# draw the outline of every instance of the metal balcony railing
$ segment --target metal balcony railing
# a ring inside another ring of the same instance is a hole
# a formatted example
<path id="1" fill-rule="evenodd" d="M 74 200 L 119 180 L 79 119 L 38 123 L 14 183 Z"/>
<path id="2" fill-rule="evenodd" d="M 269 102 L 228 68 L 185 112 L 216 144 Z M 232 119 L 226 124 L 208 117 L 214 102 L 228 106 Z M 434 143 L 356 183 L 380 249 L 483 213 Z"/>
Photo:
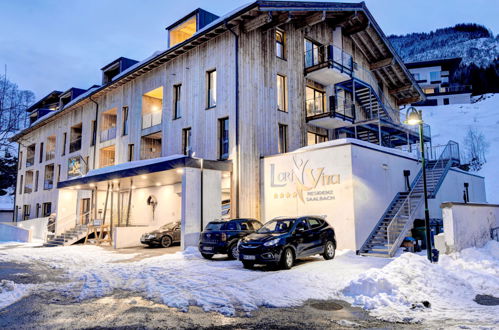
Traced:
<path id="1" fill-rule="evenodd" d="M 100 132 L 100 141 L 102 142 L 110 140 L 116 138 L 116 127 L 111 127 Z"/>
<path id="2" fill-rule="evenodd" d="M 336 69 L 349 75 L 351 75 L 353 71 L 353 59 L 351 55 L 345 52 L 341 49 L 333 45 L 322 45 L 310 50 L 305 51 L 304 58 L 306 73 L 308 73 L 320 68 L 321 68 L 326 64 L 330 67 Z"/>
<path id="3" fill-rule="evenodd" d="M 142 129 L 144 129 L 155 126 L 161 124 L 161 119 L 162 113 L 160 110 L 159 112 L 155 112 L 147 114 L 142 115 Z"/>

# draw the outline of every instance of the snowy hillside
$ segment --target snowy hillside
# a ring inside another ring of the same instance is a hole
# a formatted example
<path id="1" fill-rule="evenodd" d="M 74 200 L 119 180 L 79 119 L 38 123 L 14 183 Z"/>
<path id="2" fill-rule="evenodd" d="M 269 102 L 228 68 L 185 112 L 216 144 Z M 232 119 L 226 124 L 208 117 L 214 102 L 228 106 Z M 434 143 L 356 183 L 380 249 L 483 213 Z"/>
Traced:
<path id="1" fill-rule="evenodd" d="M 414 62 L 431 60 L 449 58 L 462 57 L 462 65 L 467 65 L 474 64 L 479 67 L 485 68 L 494 62 L 499 56 L 499 37 L 494 37 L 494 35 L 484 27 L 476 24 L 463 24 L 437 30 L 429 33 L 414 33 L 398 36 L 388 36 L 391 42 L 405 62 Z"/>
<path id="2" fill-rule="evenodd" d="M 473 104 L 463 105 L 451 105 L 428 107 L 422 107 L 424 119 L 431 127 L 433 146 L 438 145 L 445 144 L 450 140 L 454 140 L 460 144 L 461 154 L 465 153 L 465 137 L 470 128 L 475 129 L 483 134 L 485 138 L 485 142 L 489 144 L 488 152 L 486 154 L 486 162 L 481 170 L 475 173 L 486 178 L 487 201 L 490 203 L 499 203 L 499 183 L 498 179 L 499 175 L 499 94 L 489 94 L 479 98 L 479 101 Z"/>

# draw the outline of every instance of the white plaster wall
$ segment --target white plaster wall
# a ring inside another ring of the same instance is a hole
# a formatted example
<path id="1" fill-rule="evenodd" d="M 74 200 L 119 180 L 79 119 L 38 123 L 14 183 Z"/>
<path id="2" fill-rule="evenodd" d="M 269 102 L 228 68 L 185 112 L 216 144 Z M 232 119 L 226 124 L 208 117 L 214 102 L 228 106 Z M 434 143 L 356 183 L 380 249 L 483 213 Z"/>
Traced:
<path id="1" fill-rule="evenodd" d="M 2 223 L 0 223 L 0 242 L 5 241 L 30 242 L 31 240 L 30 230 L 25 229 L 17 227 L 13 225 Z"/>
<path id="2" fill-rule="evenodd" d="M 55 230 L 57 235 L 75 226 L 78 214 L 77 207 L 77 198 L 78 194 L 76 190 L 64 189 L 60 189 L 58 195 L 58 199 L 57 206 L 58 204 L 57 213 L 56 223 Z"/>
<path id="3" fill-rule="evenodd" d="M 117 249 L 120 248 L 143 246 L 140 242 L 140 236 L 145 233 L 150 232 L 158 228 L 154 226 L 143 226 L 139 227 L 113 227 L 113 247 Z"/>
<path id="4" fill-rule="evenodd" d="M 332 148 L 320 149 L 303 152 L 291 153 L 269 157 L 262 159 L 262 196 L 263 200 L 262 217 L 262 222 L 266 222 L 278 216 L 287 216 L 294 217 L 308 215 L 317 215 L 326 216 L 326 220 L 334 227 L 339 249 L 349 248 L 353 249 L 355 244 L 353 190 L 351 163 L 351 149 L 349 144 Z M 324 186 L 320 180 L 315 188 L 313 182 L 314 178 L 319 178 L 321 171 L 325 175 L 334 175 L 339 176 L 339 183 Z M 332 192 L 326 196 L 333 198 L 328 200 L 306 200 L 312 196 L 308 193 L 321 192 L 326 191 Z M 297 178 L 307 187 L 313 187 L 311 190 L 302 192 Z M 301 176 L 303 167 L 305 171 L 305 177 Z M 304 197 L 303 202 L 299 197 L 300 193 Z M 293 172 L 296 176 L 291 182 Z M 274 177 L 272 180 L 272 167 L 274 172 Z"/>
<path id="5" fill-rule="evenodd" d="M 420 166 L 414 159 L 401 157 L 392 153 L 394 151 L 384 147 L 385 152 L 371 149 L 356 145 L 352 145 L 352 163 L 354 198 L 355 238 L 355 242 L 352 249 L 358 250 L 367 238 L 385 211 L 389 204 L 398 192 L 402 192 L 406 191 L 405 186 L 404 170 L 410 170 L 410 183 L 420 170 Z"/>
<path id="6" fill-rule="evenodd" d="M 221 218 L 222 183 L 222 172 L 214 170 L 209 170 L 203 169 L 203 217 L 202 221 L 201 228 L 204 228 L 206 224 L 211 221 L 216 220 Z"/>
<path id="7" fill-rule="evenodd" d="M 184 249 L 190 246 L 197 246 L 201 229 L 201 195 L 199 191 L 200 187 L 201 175 L 200 169 L 192 168 L 185 168 L 182 177 L 182 197 L 181 201 L 182 205 L 181 209 L 182 213 L 181 219 L 181 248 Z"/>
<path id="8" fill-rule="evenodd" d="M 31 231 L 32 235 L 32 238 L 46 240 L 47 236 L 47 231 L 48 217 L 42 217 L 44 218 L 39 218 L 17 222 L 16 225 L 20 228 L 26 229 Z"/>
<path id="9" fill-rule="evenodd" d="M 174 189 L 174 185 L 165 185 L 167 186 L 153 187 L 133 190 L 130 217 L 130 223 L 131 225 L 159 227 L 167 223 L 178 221 L 181 219 L 181 197 Z M 147 205 L 147 198 L 152 195 L 156 197 L 158 203 L 154 212 L 154 218 L 153 213 L 152 206 Z"/>
<path id="10" fill-rule="evenodd" d="M 460 251 L 469 247 L 482 247 L 485 243 L 491 239 L 490 233 L 490 229 L 499 226 L 499 205 L 485 204 L 460 204 L 446 203 L 442 205 L 445 242 L 448 252 Z"/>

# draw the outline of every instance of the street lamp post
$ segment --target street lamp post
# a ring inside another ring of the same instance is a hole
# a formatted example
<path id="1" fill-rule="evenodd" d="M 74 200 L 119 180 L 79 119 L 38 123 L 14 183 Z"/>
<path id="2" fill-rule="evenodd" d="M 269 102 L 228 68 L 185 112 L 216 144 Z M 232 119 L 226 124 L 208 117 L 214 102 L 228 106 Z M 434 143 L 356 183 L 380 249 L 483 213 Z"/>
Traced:
<path id="1" fill-rule="evenodd" d="M 423 187 L 425 210 L 424 209 L 425 217 L 425 226 L 427 254 L 427 257 L 430 262 L 432 261 L 432 252 L 430 224 L 430 220 L 428 202 L 426 168 L 426 164 L 424 146 L 423 126 L 422 111 L 418 111 L 415 107 L 410 107 L 407 111 L 406 120 L 404 123 L 411 125 L 418 125 L 419 127 L 420 150 L 421 154 L 422 173 L 423 179 Z"/>

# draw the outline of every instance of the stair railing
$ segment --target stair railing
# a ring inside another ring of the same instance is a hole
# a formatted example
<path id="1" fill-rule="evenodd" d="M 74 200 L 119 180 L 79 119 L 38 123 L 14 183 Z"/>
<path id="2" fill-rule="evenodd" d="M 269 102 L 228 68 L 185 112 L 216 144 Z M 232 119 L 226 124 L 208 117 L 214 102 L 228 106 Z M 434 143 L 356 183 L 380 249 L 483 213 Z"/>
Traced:
<path id="1" fill-rule="evenodd" d="M 419 209 L 424 200 L 424 193 L 415 190 L 420 180 L 422 180 L 422 170 L 420 170 L 411 187 L 411 190 L 402 205 L 392 219 L 390 223 L 387 227 L 387 244 L 389 248 L 389 255 L 393 256 L 403 240 L 405 234 L 412 225 L 415 212 Z M 444 179 L 446 173 L 452 164 L 453 155 L 456 151 L 456 145 L 458 151 L 458 144 L 453 141 L 449 141 L 449 142 L 442 152 L 438 160 L 427 165 L 428 173 L 431 173 L 438 169 L 443 169 L 443 171 L 440 175 L 439 180 L 436 184 L 432 184 L 428 192 L 428 197 L 434 196 L 438 190 Z"/>
<path id="2" fill-rule="evenodd" d="M 76 219 L 80 216 L 72 214 L 60 218 L 56 216 L 55 220 L 54 222 L 47 225 L 48 233 L 47 235 L 55 234 L 57 237 L 56 229 L 61 227 L 66 228 L 68 224 L 72 223 L 75 225 L 71 226 L 68 226 L 69 229 L 75 227 L 76 225 Z M 85 216 L 90 215 L 90 211 L 81 215 L 81 216 Z M 64 235 L 65 230 L 60 233 L 60 235 Z"/>

